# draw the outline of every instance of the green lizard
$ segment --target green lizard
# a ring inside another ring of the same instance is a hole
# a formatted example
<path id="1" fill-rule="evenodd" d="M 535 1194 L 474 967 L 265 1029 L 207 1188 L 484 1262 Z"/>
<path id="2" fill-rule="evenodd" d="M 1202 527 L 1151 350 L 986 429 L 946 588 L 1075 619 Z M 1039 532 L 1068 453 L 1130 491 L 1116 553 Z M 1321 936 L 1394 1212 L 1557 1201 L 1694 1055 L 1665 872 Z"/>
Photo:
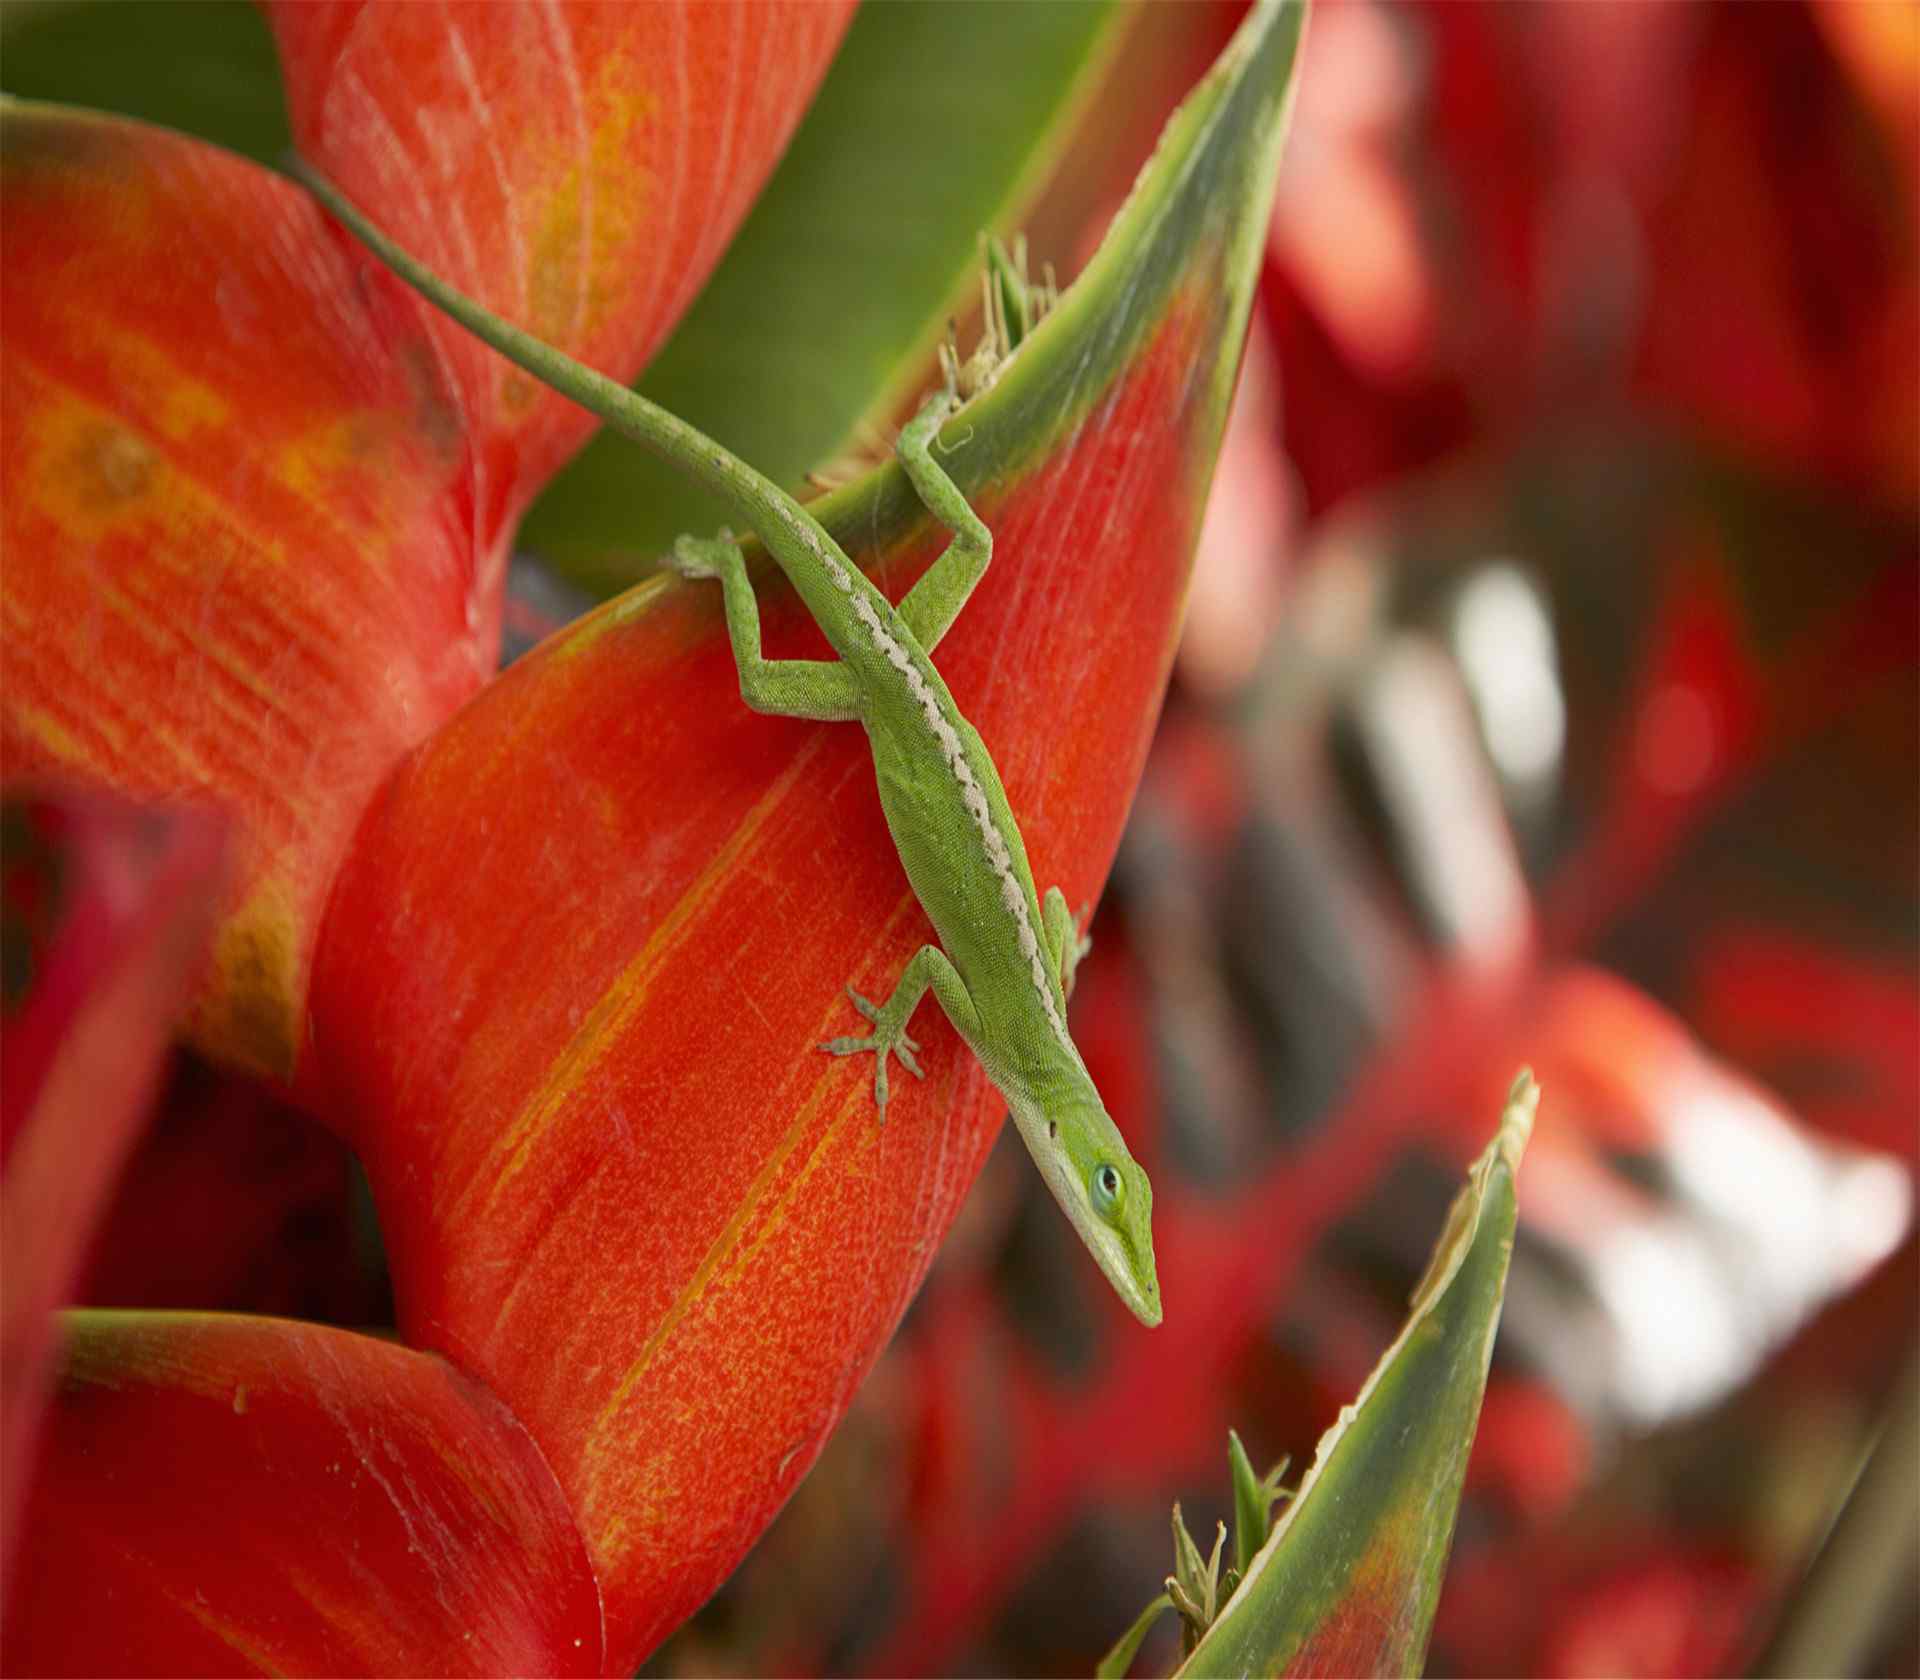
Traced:
<path id="1" fill-rule="evenodd" d="M 520 367 L 698 478 L 757 533 L 839 655 L 834 662 L 763 659 L 757 602 L 741 548 L 729 535 L 678 540 L 673 562 L 683 577 L 718 579 L 743 700 L 760 713 L 862 723 L 869 735 L 883 811 L 906 873 L 942 944 L 925 944 L 910 959 L 885 1003 L 877 1006 L 847 987 L 873 1033 L 832 1040 L 820 1047 L 836 1055 L 875 1054 L 875 1100 L 884 1119 L 890 1055 L 919 1077 L 908 1021 L 929 989 L 1000 1091 L 1049 1188 L 1125 1304 L 1148 1326 L 1162 1317 L 1150 1232 L 1151 1186 L 1106 1111 L 1065 1024 L 1065 993 L 1082 950 L 1074 919 L 1058 886 L 1038 897 L 1021 836 L 992 760 L 929 658 L 989 565 L 992 536 L 932 454 L 935 435 L 959 401 L 954 361 L 946 358 L 947 380 L 899 436 L 898 459 L 928 510 L 956 536 L 895 609 L 799 503 L 730 453 L 670 413 L 498 318 L 407 256 L 326 181 L 305 176 L 321 200 L 400 277 Z"/>

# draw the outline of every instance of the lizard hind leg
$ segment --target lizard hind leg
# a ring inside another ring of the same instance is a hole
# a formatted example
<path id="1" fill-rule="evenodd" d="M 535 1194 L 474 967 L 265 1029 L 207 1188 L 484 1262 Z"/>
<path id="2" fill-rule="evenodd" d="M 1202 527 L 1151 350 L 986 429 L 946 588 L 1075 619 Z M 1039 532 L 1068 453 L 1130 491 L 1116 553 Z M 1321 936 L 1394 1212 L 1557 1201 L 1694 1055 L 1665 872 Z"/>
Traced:
<path id="1" fill-rule="evenodd" d="M 1071 996 L 1078 965 L 1093 947 L 1091 937 L 1080 934 L 1077 921 L 1058 885 L 1048 888 L 1043 903 L 1043 927 L 1063 995 Z"/>

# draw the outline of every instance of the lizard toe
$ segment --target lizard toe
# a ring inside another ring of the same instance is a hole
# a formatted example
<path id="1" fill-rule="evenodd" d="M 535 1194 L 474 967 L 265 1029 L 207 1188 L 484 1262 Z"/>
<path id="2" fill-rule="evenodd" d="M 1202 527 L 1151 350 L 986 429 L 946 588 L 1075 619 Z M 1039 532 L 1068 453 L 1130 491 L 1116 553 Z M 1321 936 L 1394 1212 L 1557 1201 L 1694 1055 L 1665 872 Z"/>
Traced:
<path id="1" fill-rule="evenodd" d="M 877 1041 L 871 1038 L 859 1039 L 849 1037 L 841 1037 L 820 1042 L 818 1047 L 823 1051 L 838 1056 L 842 1056 L 877 1050 Z"/>

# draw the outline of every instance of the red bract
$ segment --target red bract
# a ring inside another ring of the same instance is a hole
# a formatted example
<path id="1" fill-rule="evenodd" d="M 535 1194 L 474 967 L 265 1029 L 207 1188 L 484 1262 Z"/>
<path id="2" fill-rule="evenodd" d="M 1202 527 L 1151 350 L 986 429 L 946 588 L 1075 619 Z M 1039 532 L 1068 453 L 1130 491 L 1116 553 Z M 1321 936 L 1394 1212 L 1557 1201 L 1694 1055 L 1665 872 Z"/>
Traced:
<path id="1" fill-rule="evenodd" d="M 149 813 L 113 800 L 13 799 L 4 808 L 4 913 L 8 955 L 3 1011 L 0 1015 L 0 1160 L 4 1245 L 0 1267 L 0 1528 L 0 1593 L 19 1531 L 14 1520 L 47 1374 L 50 1310 L 65 1297 L 88 1247 L 102 1199 L 125 1158 L 155 1084 L 180 997 L 201 963 L 222 872 L 222 824 L 204 812 Z"/>
<path id="2" fill-rule="evenodd" d="M 192 141 L 132 124 L 37 109 L 8 113 L 4 162 L 4 360 L 0 508 L 7 554 L 8 690 L 0 732 L 5 772 L 77 775 L 153 800 L 193 792 L 235 815 L 238 865 L 196 1012 L 196 1036 L 250 1068 L 288 1076 L 299 1057 L 306 976 L 321 906 L 355 817 L 396 755 L 479 685 L 494 659 L 502 554 L 448 515 L 465 475 L 463 429 L 406 303 L 390 290 L 365 290 L 311 201 L 288 182 Z"/>
<path id="3" fill-rule="evenodd" d="M 556 346 L 623 380 L 640 368 L 694 298 L 780 155 L 852 15 L 854 0 L 608 5 L 369 6 L 354 0 L 276 0 L 268 7 L 282 61 L 293 131 L 300 153 L 442 277 Z M 493 356 L 453 322 L 422 311 L 432 359 L 474 436 L 463 508 L 476 533 L 499 534 L 594 427 L 591 417 Z"/>
<path id="4" fill-rule="evenodd" d="M 600 1618 L 593 1576 L 560 1490 L 525 1432 L 493 1397 L 435 1357 L 343 1331 L 249 1316 L 87 1313 L 72 1314 L 39 1479 L 30 1505 L 6 1653 L 9 1672 L 28 1674 L 439 1673 L 593 1674 L 600 1670 Z"/>
<path id="5" fill-rule="evenodd" d="M 496 661 L 506 539 L 531 494 L 588 429 L 588 418 L 498 367 L 347 244 L 298 187 L 207 146 L 135 125 L 27 107 L 8 114 L 5 190 L 3 531 L 9 566 L 9 692 L 0 739 L 6 773 L 63 771 L 153 798 L 198 791 L 237 816 L 239 868 L 193 1025 L 197 1041 L 224 1059 L 282 1079 L 304 1078 L 305 993 L 319 916 L 351 829 L 381 776 L 482 684 Z M 424 251 L 573 350 L 624 376 L 639 366 L 697 287 L 795 123 L 844 25 L 848 8 L 597 7 L 345 8 L 300 5 L 280 17 L 296 126 L 311 155 L 403 235 L 435 225 Z M 727 78 L 746 43 L 776 41 L 779 75 Z M 637 249 L 672 278 L 630 283 Z M 727 157 L 725 193 L 705 178 L 715 155 Z"/>
<path id="6" fill-rule="evenodd" d="M 892 854 L 858 733 L 746 714 L 712 599 L 654 586 L 600 611 L 523 663 L 411 760 L 372 811 L 339 887 L 314 991 L 316 1030 L 384 1207 L 404 1328 L 485 1375 L 530 1424 L 579 1511 L 607 1593 L 612 1660 L 635 1657 L 708 1591 L 799 1480 L 904 1308 L 991 1139 L 1002 1108 L 943 1021 L 925 1022 L 929 1081 L 901 1093 L 879 1130 L 869 1083 L 813 1049 L 844 1017 L 843 985 L 881 990 L 928 932 Z M 1251 255 L 1223 232 L 1263 203 L 1297 14 L 1279 10 L 1250 33 L 1257 67 L 1211 85 L 1083 284 L 984 399 L 948 464 L 995 530 L 997 561 L 940 653 L 954 695 L 994 749 L 1039 874 L 1085 904 L 1111 857 L 1170 662 L 1174 622 L 1242 320 L 1235 285 Z M 825 522 L 897 592 L 925 566 L 938 543 L 897 472 L 822 505 Z M 767 646 L 778 656 L 825 651 L 784 590 L 766 590 Z M 1127 332 L 1096 331 L 1102 305 L 1124 297 Z"/>
<path id="7" fill-rule="evenodd" d="M 202 786 L 237 815 L 243 875 L 200 1012 L 202 1042 L 275 1075 L 362 1152 L 384 1230 L 406 1350 L 275 1322 L 77 1316 L 35 1531 L 47 1536 L 13 1616 L 36 1663 L 167 1667 L 629 1669 L 727 1573 L 807 1468 L 912 1295 L 1003 1111 L 944 1021 L 921 1021 L 929 1074 L 875 1123 L 870 1075 L 814 1048 L 846 1021 L 843 985 L 882 990 L 926 930 L 886 833 L 859 730 L 760 718 L 744 709 L 711 592 L 650 584 L 562 633 L 491 685 L 503 542 L 525 498 L 584 422 L 391 288 L 288 185 L 191 143 L 119 123 L 10 112 L 7 237 L 29 224 L 67 263 L 8 272 L 7 312 L 45 336 L 8 364 L 8 542 L 33 559 L 15 602 L 34 664 L 7 696 L 7 767 L 50 764 L 156 794 Z M 971 409 L 948 466 L 996 531 L 997 562 L 939 655 L 957 699 L 993 747 L 1040 876 L 1086 906 L 1110 861 L 1166 680 L 1188 561 L 1237 358 L 1302 14 L 1269 5 L 1188 108 L 1088 276 Z M 603 366 L 631 367 L 718 248 L 832 44 L 843 13 L 629 9 L 291 8 L 277 16 L 296 128 L 317 163 L 453 280 Z M 892 469 L 818 504 L 827 525 L 897 593 L 945 541 Z M 825 651 L 787 593 L 765 588 L 769 651 Z M 109 257 L 89 253 L 71 224 L 82 209 L 119 210 Z M 85 372 L 84 454 L 46 443 Z M 740 19 L 777 41 L 778 76 L 727 44 Z M 106 1582 L 125 1612 L 75 1632 L 70 1607 Z M 287 378 L 261 376 L 271 341 Z"/>
<path id="8" fill-rule="evenodd" d="M 845 984 L 880 993 L 929 932 L 887 840 L 862 732 L 748 714 L 709 593 L 674 588 L 606 609 L 520 664 L 413 759 L 377 802 L 342 881 L 314 992 L 316 1026 L 381 1200 L 405 1331 L 486 1375 L 531 1424 L 575 1498 L 606 1576 L 613 1627 L 645 1597 L 644 1644 L 694 1606 L 798 1482 L 912 1296 L 1005 1111 L 942 1017 L 920 1023 L 930 1078 L 900 1090 L 878 1128 L 870 1080 L 811 1048 L 846 1024 Z M 940 652 L 953 693 L 998 754 L 1039 875 L 1087 903 L 1110 860 L 1164 679 L 1196 503 L 1171 386 L 1197 350 L 1176 322 L 1055 463 L 980 510 L 996 531 L 996 562 Z M 814 641 L 803 611 L 784 592 L 768 603 L 769 647 Z M 888 572 L 890 594 L 933 555 L 923 539 Z"/>

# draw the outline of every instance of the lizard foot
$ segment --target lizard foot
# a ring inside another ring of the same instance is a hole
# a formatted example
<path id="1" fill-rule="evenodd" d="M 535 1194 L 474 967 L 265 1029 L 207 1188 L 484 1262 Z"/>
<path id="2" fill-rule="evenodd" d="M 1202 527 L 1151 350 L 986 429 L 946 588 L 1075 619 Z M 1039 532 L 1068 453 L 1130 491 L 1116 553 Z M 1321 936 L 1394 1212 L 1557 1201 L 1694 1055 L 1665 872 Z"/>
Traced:
<path id="1" fill-rule="evenodd" d="M 889 1055 L 896 1057 L 904 1068 L 917 1079 L 925 1077 L 914 1053 L 920 1048 L 918 1042 L 904 1031 L 904 1022 L 890 1024 L 882 1010 L 849 986 L 847 992 L 854 1005 L 878 1028 L 874 1034 L 865 1038 L 842 1037 L 822 1042 L 818 1048 L 828 1053 L 841 1056 L 871 1051 L 876 1055 L 875 1097 L 880 1123 L 884 1123 L 886 1107 L 889 1099 Z"/>
<path id="2" fill-rule="evenodd" d="M 691 580 L 721 578 L 724 565 L 738 554 L 732 534 L 724 527 L 711 539 L 684 534 L 677 538 L 673 547 L 670 564 L 679 577 Z"/>
<path id="3" fill-rule="evenodd" d="M 882 1010 L 849 984 L 845 989 L 850 999 L 866 1018 L 878 1024 L 883 1023 Z M 920 1047 L 918 1041 L 906 1033 L 903 1027 L 898 1031 L 895 1042 L 904 1046 L 907 1051 L 917 1051 Z"/>

